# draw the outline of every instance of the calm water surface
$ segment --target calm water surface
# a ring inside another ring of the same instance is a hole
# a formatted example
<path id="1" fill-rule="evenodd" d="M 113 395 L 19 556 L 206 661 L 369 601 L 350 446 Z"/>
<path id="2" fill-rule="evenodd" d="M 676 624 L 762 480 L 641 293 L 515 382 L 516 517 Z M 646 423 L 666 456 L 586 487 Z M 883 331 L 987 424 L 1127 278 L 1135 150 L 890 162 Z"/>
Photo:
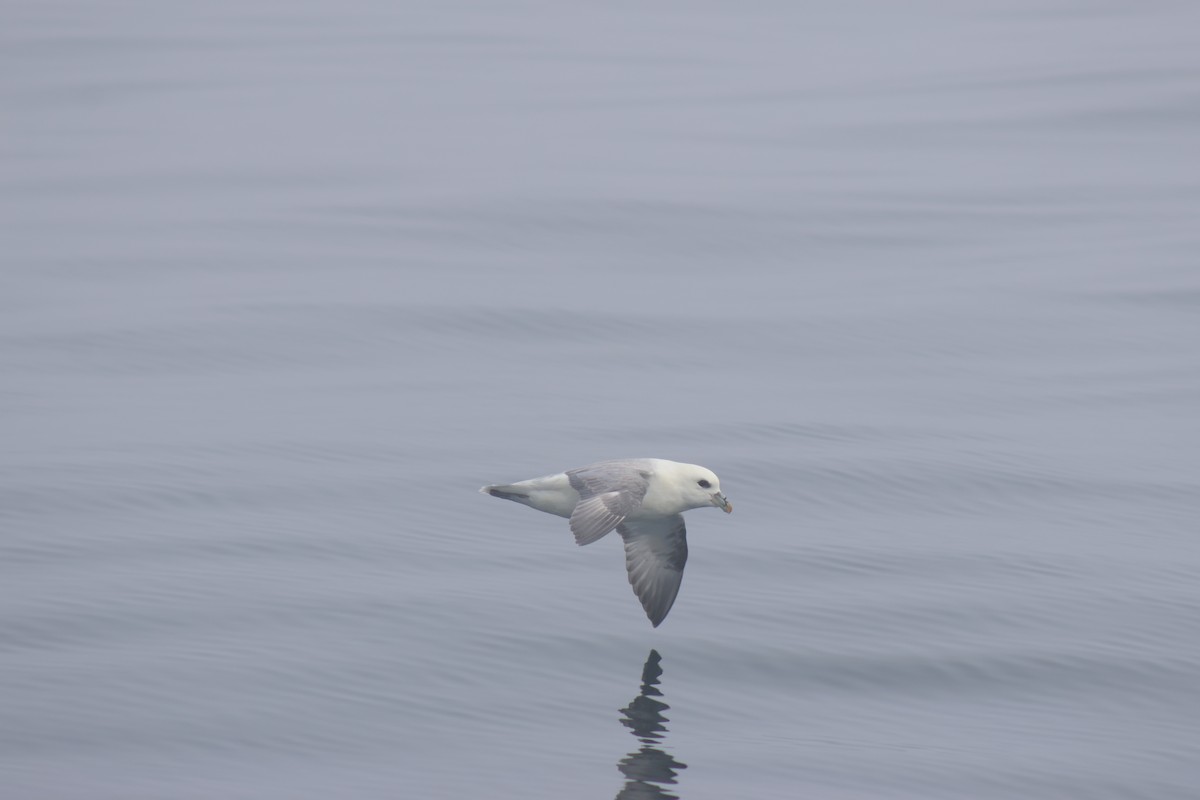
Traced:
<path id="1" fill-rule="evenodd" d="M 631 797 L 1190 798 L 1200 796 L 1200 156 L 1200 8 L 1192 3 L 1002 2 L 667 4 L 280 2 L 173 3 L 9 2 L 0 38 L 0 760 L 5 798 Z M 691 512 L 691 558 L 680 599 L 663 627 L 651 630 L 626 583 L 616 537 L 577 549 L 562 520 L 476 494 L 476 488 L 626 455 L 700 462 L 719 472 L 736 513 Z"/>

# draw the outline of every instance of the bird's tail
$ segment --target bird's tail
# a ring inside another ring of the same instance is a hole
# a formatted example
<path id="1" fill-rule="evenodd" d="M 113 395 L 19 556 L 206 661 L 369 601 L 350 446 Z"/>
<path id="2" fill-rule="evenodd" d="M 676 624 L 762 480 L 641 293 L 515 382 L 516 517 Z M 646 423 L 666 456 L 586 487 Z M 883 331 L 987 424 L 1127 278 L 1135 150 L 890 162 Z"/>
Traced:
<path id="1" fill-rule="evenodd" d="M 486 494 L 500 498 L 528 504 L 529 496 L 527 493 L 520 491 L 520 487 L 512 485 L 489 485 L 481 487 L 480 492 Z"/>

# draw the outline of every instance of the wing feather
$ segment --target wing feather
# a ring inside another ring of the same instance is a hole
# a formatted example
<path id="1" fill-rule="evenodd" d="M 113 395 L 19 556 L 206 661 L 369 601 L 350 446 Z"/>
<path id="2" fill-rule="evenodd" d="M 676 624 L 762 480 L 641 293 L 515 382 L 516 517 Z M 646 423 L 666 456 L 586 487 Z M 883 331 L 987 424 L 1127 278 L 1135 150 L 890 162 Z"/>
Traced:
<path id="1" fill-rule="evenodd" d="M 655 628 L 666 618 L 678 594 L 688 553 L 683 515 L 676 514 L 669 517 L 623 521 L 617 528 L 624 541 L 629 582 Z"/>
<path id="2" fill-rule="evenodd" d="M 652 472 L 643 460 L 601 462 L 582 468 L 567 471 L 568 480 L 580 498 L 570 518 L 570 527 L 579 545 L 586 545 L 598 540 L 618 526 L 628 516 L 639 508 L 648 488 Z"/>
<path id="3" fill-rule="evenodd" d="M 617 493 L 607 493 L 580 500 L 568 521 L 577 543 L 582 546 L 598 540 L 618 526 L 625 516 L 613 511 L 608 501 L 619 499 Z"/>

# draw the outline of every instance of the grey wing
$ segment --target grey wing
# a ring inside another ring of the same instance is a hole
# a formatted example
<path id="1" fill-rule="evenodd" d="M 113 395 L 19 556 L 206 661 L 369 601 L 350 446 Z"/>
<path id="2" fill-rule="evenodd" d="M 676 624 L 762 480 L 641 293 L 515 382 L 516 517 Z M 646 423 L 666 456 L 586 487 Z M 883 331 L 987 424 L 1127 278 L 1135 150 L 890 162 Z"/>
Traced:
<path id="1" fill-rule="evenodd" d="M 685 523 L 681 513 L 662 518 L 632 520 L 621 523 L 617 529 L 624 540 L 629 581 L 654 627 L 658 626 L 666 617 L 674 602 L 679 590 L 688 554 Z"/>
<path id="2" fill-rule="evenodd" d="M 644 461 L 608 461 L 577 469 L 567 471 L 569 482 L 579 495 L 579 500 L 570 517 L 570 527 L 578 544 L 583 545 L 596 541 L 618 526 L 629 515 L 638 509 L 647 491 L 652 472 Z"/>

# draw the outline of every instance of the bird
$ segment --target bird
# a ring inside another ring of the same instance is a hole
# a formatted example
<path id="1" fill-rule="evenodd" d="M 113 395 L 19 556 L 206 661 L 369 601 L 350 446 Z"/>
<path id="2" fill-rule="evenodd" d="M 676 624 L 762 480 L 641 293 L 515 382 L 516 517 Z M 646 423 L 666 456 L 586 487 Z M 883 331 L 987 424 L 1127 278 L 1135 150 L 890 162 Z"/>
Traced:
<path id="1" fill-rule="evenodd" d="M 703 466 L 654 458 L 608 460 L 546 476 L 512 483 L 482 486 L 480 492 L 569 519 L 569 526 L 578 545 L 590 545 L 615 529 L 624 541 L 628 579 L 654 628 L 664 621 L 678 594 L 688 554 L 685 523 L 681 512 L 695 508 L 716 507 L 730 514 L 732 505 L 721 491 L 719 477 Z"/>

